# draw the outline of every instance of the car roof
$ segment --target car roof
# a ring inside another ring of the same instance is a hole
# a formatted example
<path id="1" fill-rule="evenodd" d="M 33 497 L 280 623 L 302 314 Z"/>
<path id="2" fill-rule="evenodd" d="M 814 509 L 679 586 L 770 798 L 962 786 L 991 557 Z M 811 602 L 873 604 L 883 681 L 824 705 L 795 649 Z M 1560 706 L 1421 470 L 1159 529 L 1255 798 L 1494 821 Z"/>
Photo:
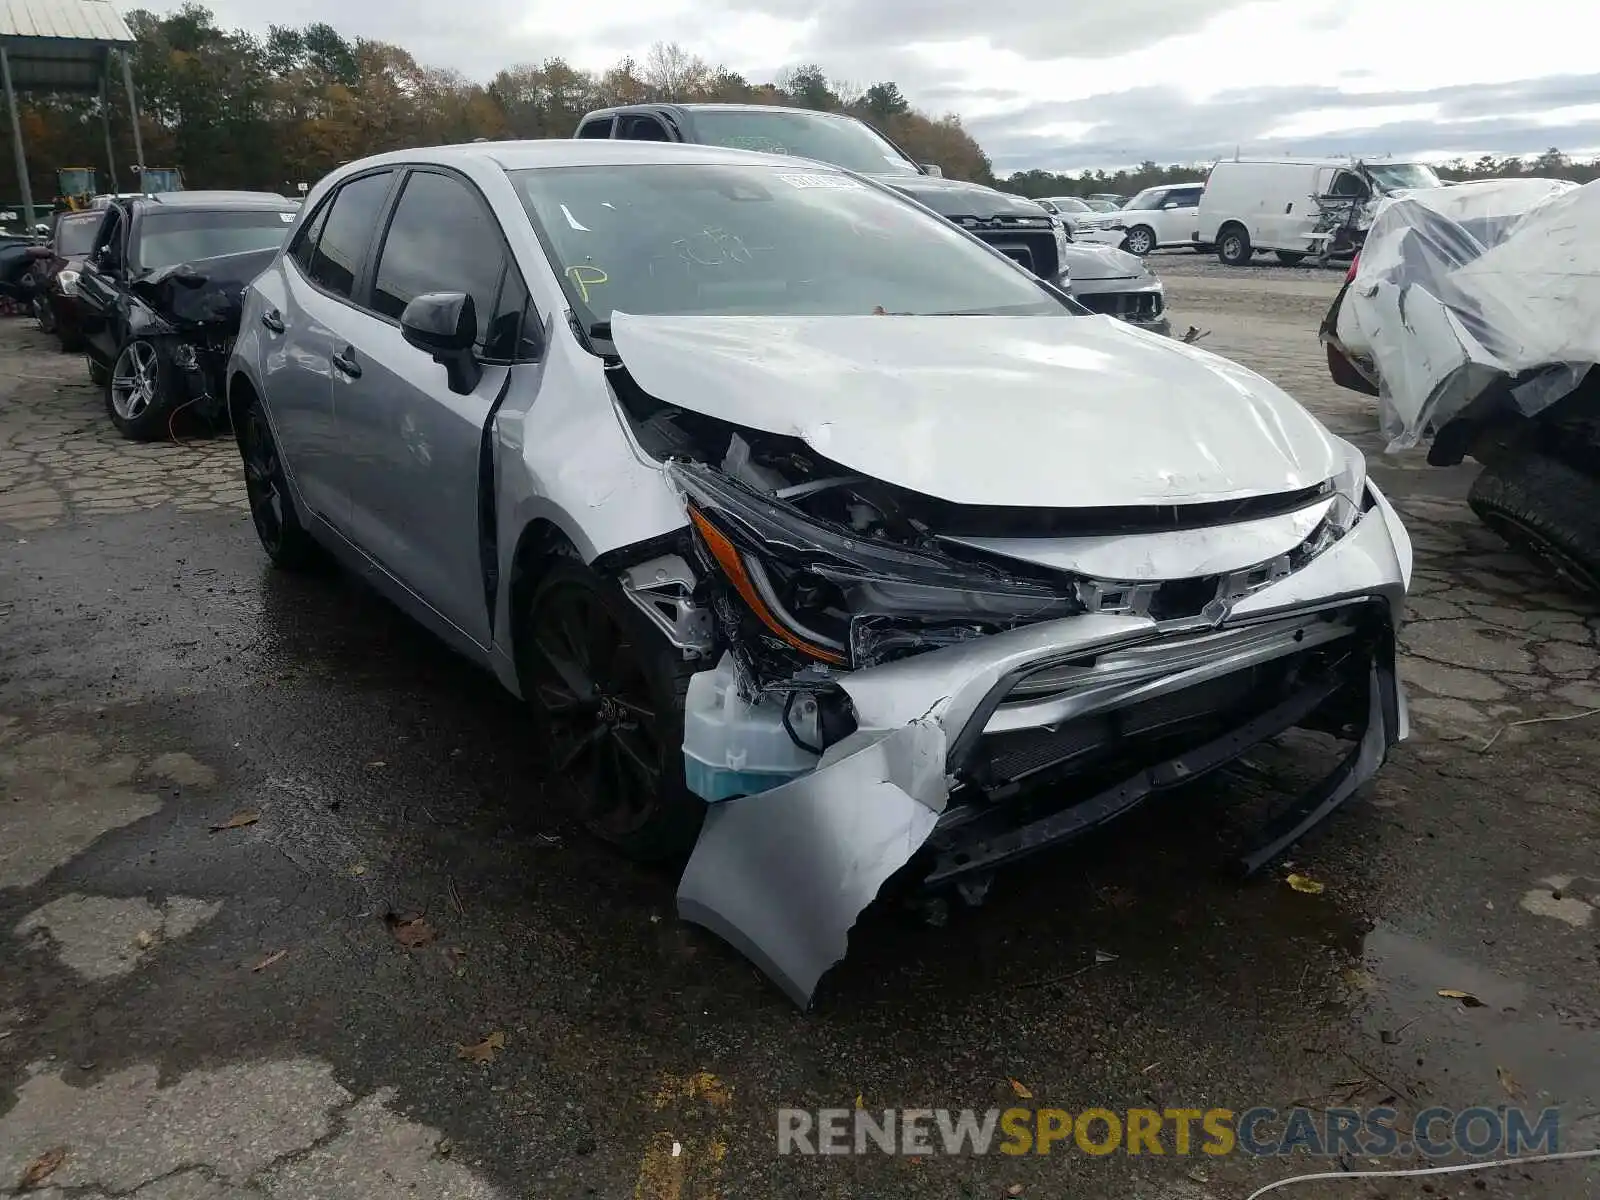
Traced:
<path id="1" fill-rule="evenodd" d="M 573 139 L 480 142 L 396 151 L 353 162 L 339 168 L 341 175 L 380 166 L 425 163 L 460 167 L 485 160 L 506 171 L 539 168 L 602 165 L 766 165 L 802 169 L 811 173 L 840 171 L 837 167 L 792 156 L 693 144 L 640 141 L 589 140 Z"/>
<path id="2" fill-rule="evenodd" d="M 635 104 L 611 106 L 590 111 L 585 117 L 597 117 L 622 112 L 667 109 L 692 113 L 741 111 L 758 112 L 774 112 L 853 121 L 859 120 L 849 114 L 827 112 L 795 106 L 788 106 L 725 102 L 674 103 L 670 102 L 643 102 Z"/>
<path id="3" fill-rule="evenodd" d="M 168 209 L 214 210 L 221 209 L 282 209 L 293 204 L 281 194 L 253 191 L 202 190 L 161 193 L 135 196 L 130 203 L 147 210 Z"/>

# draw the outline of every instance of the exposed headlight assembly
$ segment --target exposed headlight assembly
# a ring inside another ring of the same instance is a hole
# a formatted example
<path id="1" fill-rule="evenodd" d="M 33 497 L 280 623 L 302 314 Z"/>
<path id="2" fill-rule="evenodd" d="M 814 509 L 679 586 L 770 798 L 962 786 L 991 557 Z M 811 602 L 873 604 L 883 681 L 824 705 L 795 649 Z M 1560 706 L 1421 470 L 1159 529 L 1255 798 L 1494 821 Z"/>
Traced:
<path id="1" fill-rule="evenodd" d="M 57 274 L 55 278 L 60 290 L 63 295 L 71 296 L 76 294 L 79 277 L 79 272 L 65 268 Z"/>
<path id="2" fill-rule="evenodd" d="M 819 520 L 699 464 L 673 460 L 665 468 L 683 495 L 703 556 L 722 573 L 767 634 L 806 657 L 835 667 L 858 667 L 1009 628 L 1084 611 L 1071 593 L 992 568 L 861 536 L 848 529 Z"/>

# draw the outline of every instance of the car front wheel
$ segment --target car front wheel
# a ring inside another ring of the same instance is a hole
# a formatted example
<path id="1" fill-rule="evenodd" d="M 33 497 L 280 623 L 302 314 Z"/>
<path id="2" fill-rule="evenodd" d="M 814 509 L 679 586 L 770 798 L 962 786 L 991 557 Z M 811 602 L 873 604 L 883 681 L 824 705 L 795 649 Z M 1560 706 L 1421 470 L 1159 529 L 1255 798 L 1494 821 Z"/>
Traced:
<path id="1" fill-rule="evenodd" d="M 1236 225 L 1230 225 L 1222 230 L 1216 243 L 1218 258 L 1224 265 L 1235 266 L 1249 265 L 1253 252 L 1249 236 L 1243 227 Z"/>
<path id="2" fill-rule="evenodd" d="M 1153 230 L 1145 226 L 1136 226 L 1125 236 L 1123 248 L 1134 255 L 1141 257 L 1148 255 L 1156 248 L 1157 240 Z"/>
<path id="3" fill-rule="evenodd" d="M 168 433 L 168 420 L 173 408 L 173 368 L 170 357 L 158 343 L 145 339 L 133 339 L 124 345 L 113 364 L 106 383 L 106 407 L 113 424 L 125 437 L 139 441 L 155 440 Z"/>
<path id="4" fill-rule="evenodd" d="M 1600 481 L 1553 458 L 1537 453 L 1524 453 L 1485 467 L 1469 490 L 1468 503 L 1481 520 L 1516 549 L 1547 566 L 1577 592 L 1592 594 L 1600 593 L 1600 534 L 1595 530 L 1594 513 L 1600 510 Z"/>
<path id="5" fill-rule="evenodd" d="M 583 822 L 592 833 L 638 861 L 663 861 L 682 857 L 692 849 L 704 815 L 705 803 L 687 789 L 683 774 L 683 702 L 692 668 L 628 600 L 618 586 L 574 559 L 560 558 L 542 574 L 522 614 L 517 645 L 523 692 L 545 740 L 553 771 L 575 792 Z"/>

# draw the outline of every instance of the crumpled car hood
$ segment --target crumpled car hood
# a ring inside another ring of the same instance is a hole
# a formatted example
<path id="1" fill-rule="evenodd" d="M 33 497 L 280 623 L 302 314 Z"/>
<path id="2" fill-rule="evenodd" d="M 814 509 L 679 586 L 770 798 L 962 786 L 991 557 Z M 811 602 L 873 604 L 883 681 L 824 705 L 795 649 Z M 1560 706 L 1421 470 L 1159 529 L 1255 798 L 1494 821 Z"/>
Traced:
<path id="1" fill-rule="evenodd" d="M 1070 242 L 1062 259 L 1072 281 L 1135 278 L 1151 274 L 1144 261 L 1132 254 L 1113 247 Z"/>
<path id="2" fill-rule="evenodd" d="M 1338 442 L 1315 418 L 1267 380 L 1218 356 L 1101 317 L 648 316 L 614 313 L 611 334 L 621 360 L 641 389 L 667 404 L 744 426 L 800 438 L 817 453 L 858 472 L 951 502 L 976 505 L 1065 507 L 1192 503 L 1280 493 L 1313 486 L 1335 476 L 1343 460 Z"/>
<path id="3" fill-rule="evenodd" d="M 269 266 L 277 251 L 275 247 L 195 260 L 151 272 L 134 280 L 132 286 L 144 301 L 164 318 L 181 323 L 214 323 L 237 330 L 242 311 L 242 294 L 245 286 Z M 202 283 L 183 277 L 190 273 L 204 277 Z"/>

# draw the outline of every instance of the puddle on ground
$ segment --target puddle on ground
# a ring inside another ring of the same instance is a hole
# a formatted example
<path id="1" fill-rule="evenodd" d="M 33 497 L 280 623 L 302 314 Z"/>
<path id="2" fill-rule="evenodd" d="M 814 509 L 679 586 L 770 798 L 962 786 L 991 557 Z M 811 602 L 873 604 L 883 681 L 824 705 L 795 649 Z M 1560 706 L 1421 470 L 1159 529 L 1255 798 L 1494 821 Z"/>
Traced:
<path id="1" fill-rule="evenodd" d="M 1572 1121 L 1582 1121 L 1591 1134 L 1600 1133 L 1600 1028 L 1585 1027 L 1576 1014 L 1564 1012 L 1542 995 L 1536 983 L 1509 978 L 1379 922 L 1364 938 L 1363 969 L 1372 977 L 1366 1003 L 1353 1014 L 1359 1029 L 1405 1068 L 1406 1077 L 1419 1081 L 1420 1100 L 1448 1095 L 1452 1104 L 1561 1105 Z M 1477 999 L 1481 1006 L 1438 995 L 1440 990 L 1461 991 Z M 1564 1139 L 1577 1146 L 1575 1127 L 1564 1129 Z"/>

